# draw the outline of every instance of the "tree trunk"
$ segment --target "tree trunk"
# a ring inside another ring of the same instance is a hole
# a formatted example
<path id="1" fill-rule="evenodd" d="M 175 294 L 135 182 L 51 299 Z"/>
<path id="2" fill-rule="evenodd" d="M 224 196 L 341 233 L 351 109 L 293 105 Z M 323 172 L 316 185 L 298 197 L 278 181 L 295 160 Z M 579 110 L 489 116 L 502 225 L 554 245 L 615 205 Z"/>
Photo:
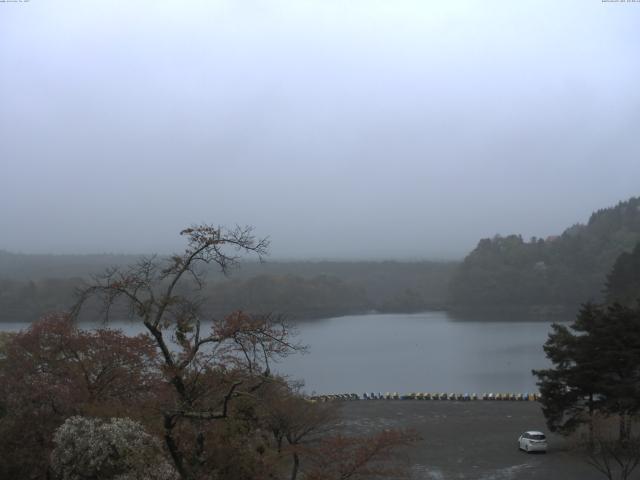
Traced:
<path id="1" fill-rule="evenodd" d="M 183 457 L 173 437 L 172 432 L 174 425 L 174 418 L 170 415 L 164 415 L 165 443 L 175 466 L 176 470 L 182 479 L 187 480 L 190 478 L 183 464 Z"/>
<path id="2" fill-rule="evenodd" d="M 589 397 L 589 448 L 592 449 L 594 448 L 594 433 L 593 406 L 593 394 L 590 394 Z"/>
<path id="3" fill-rule="evenodd" d="M 624 442 L 628 437 L 627 426 L 626 418 L 625 414 L 620 414 L 619 419 L 619 438 L 620 442 Z"/>
<path id="4" fill-rule="evenodd" d="M 291 480 L 296 480 L 299 468 L 299 457 L 297 453 L 293 451 L 293 464 L 292 469 Z"/>

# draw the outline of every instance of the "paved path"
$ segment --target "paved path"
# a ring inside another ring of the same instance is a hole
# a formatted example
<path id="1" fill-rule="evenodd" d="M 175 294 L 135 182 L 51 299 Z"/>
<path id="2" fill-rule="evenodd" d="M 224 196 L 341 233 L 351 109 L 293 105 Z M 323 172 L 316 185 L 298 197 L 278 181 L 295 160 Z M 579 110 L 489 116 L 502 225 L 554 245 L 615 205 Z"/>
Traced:
<path id="1" fill-rule="evenodd" d="M 492 402 L 484 401 L 468 402 L 401 400 L 376 400 L 345 402 L 342 412 L 343 423 L 350 431 L 363 433 L 386 428 L 415 428 L 424 439 L 408 453 L 411 464 L 412 479 L 439 480 L 465 479 L 484 480 L 597 480 L 605 478 L 574 453 L 569 451 L 566 440 L 553 434 L 548 435 L 549 451 L 545 454 L 527 454 L 517 449 L 517 438 L 525 430 L 538 430 L 547 431 L 539 403 L 531 402 Z"/>

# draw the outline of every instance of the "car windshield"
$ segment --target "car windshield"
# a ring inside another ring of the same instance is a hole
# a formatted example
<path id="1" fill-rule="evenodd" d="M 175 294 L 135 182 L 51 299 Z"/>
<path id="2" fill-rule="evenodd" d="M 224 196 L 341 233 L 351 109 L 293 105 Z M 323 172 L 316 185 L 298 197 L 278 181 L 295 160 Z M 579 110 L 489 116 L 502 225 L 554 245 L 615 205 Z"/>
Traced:
<path id="1" fill-rule="evenodd" d="M 536 440 L 545 440 L 545 435 L 541 434 L 530 434 L 530 438 Z"/>

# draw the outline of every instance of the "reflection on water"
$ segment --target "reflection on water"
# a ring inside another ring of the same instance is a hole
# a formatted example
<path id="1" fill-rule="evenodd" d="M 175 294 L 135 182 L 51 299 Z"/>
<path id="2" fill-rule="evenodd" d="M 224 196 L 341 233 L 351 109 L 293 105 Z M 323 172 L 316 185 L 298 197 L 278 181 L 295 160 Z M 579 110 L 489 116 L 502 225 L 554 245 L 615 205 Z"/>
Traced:
<path id="1" fill-rule="evenodd" d="M 298 327 L 300 340 L 310 347 L 307 355 L 296 355 L 282 360 L 274 369 L 293 378 L 305 380 L 307 391 L 323 393 L 344 392 L 462 392 L 529 392 L 537 390 L 530 370 L 548 366 L 542 347 L 550 330 L 551 322 L 537 321 L 508 322 L 502 321 L 452 321 L 447 312 L 428 312 L 419 314 L 396 314 L 347 316 L 301 323 Z M 133 335 L 143 330 L 138 323 L 118 322 L 109 325 Z M 2 330 L 17 330 L 25 324 L 0 324 Z"/>

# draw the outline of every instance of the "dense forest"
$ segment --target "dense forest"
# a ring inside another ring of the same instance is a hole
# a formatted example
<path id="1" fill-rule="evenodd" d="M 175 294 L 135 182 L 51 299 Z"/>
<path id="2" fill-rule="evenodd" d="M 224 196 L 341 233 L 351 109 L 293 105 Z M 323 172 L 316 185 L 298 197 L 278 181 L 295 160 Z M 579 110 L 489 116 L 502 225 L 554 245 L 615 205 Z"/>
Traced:
<path id="1" fill-rule="evenodd" d="M 532 238 L 527 242 L 520 235 L 498 236 L 481 240 L 473 251 L 465 258 L 452 279 L 450 288 L 452 305 L 458 309 L 498 309 L 507 310 L 511 308 L 546 314 L 571 312 L 580 304 L 588 300 L 599 302 L 603 300 L 607 275 L 620 255 L 633 249 L 640 239 L 640 198 L 632 198 L 613 207 L 599 210 L 592 214 L 586 225 L 577 224 L 565 230 L 561 235 L 544 239 Z"/>
<path id="2" fill-rule="evenodd" d="M 640 299 L 640 241 L 632 252 L 624 252 L 617 258 L 615 263 L 611 272 L 607 277 L 606 286 L 606 300 L 608 304 L 618 303 L 627 307 L 635 307 Z"/>
<path id="3" fill-rule="evenodd" d="M 305 319 L 374 311 L 383 312 L 410 312 L 445 308 L 448 294 L 447 285 L 457 265 L 455 262 L 403 262 L 271 261 L 263 263 L 245 261 L 227 277 L 212 269 L 208 274 L 210 281 L 203 295 L 206 310 L 215 317 L 239 308 L 249 312 L 268 312 L 282 314 L 293 319 Z M 74 303 L 74 292 L 94 274 L 110 267 L 119 267 L 136 262 L 137 257 L 126 255 L 26 255 L 0 252 L 0 321 L 33 321 L 46 312 L 64 310 Z"/>
<path id="4" fill-rule="evenodd" d="M 640 280 L 628 280 L 639 265 L 639 252 L 631 253 L 640 239 L 640 196 L 593 213 L 586 224 L 575 224 L 558 236 L 525 240 L 519 235 L 497 236 L 480 240 L 477 246 L 462 262 L 336 261 L 292 261 L 244 262 L 227 277 L 212 269 L 209 273 L 210 282 L 203 294 L 205 310 L 214 317 L 239 308 L 248 312 L 266 312 L 282 314 L 292 319 L 305 319 L 371 312 L 414 312 L 436 309 L 449 309 L 454 312 L 523 313 L 572 315 L 578 306 L 588 300 L 599 302 L 604 300 L 605 285 L 624 285 L 633 291 L 618 294 L 623 302 L 635 296 Z M 46 312 L 65 310 L 75 301 L 74 293 L 96 272 L 133 263 L 140 258 L 132 255 L 26 255 L 0 251 L 0 321 L 33 321 Z M 619 260 L 620 266 L 607 278 L 620 254 L 630 255 Z"/>

